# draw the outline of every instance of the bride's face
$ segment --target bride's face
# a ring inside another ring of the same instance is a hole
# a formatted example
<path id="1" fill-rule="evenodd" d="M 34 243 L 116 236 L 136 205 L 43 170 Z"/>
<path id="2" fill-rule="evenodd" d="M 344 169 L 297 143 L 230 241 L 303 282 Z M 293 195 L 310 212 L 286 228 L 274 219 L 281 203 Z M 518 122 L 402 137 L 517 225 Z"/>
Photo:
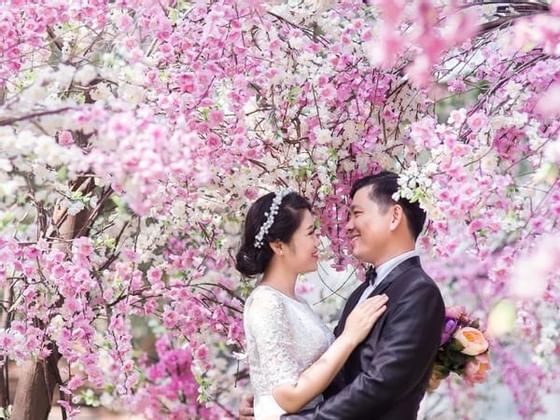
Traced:
<path id="1" fill-rule="evenodd" d="M 286 261 L 293 269 L 299 273 L 313 272 L 317 270 L 318 258 L 318 247 L 320 242 L 316 231 L 315 218 L 309 210 L 305 210 L 304 216 L 300 225 L 294 234 L 288 245 L 286 254 L 285 255 Z"/>

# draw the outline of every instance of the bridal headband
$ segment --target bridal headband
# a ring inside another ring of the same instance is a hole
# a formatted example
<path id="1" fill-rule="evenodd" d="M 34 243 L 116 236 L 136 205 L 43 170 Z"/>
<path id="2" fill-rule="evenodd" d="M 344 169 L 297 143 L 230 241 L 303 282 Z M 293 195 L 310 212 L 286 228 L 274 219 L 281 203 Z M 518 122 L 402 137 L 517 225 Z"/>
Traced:
<path id="1" fill-rule="evenodd" d="M 270 228 L 274 222 L 275 217 L 278 213 L 283 198 L 293 191 L 289 189 L 284 189 L 276 193 L 270 208 L 268 212 L 265 212 L 266 219 L 262 226 L 260 227 L 259 231 L 255 237 L 255 241 L 254 244 L 255 248 L 261 248 L 263 245 L 263 241 L 264 237 L 268 232 Z"/>

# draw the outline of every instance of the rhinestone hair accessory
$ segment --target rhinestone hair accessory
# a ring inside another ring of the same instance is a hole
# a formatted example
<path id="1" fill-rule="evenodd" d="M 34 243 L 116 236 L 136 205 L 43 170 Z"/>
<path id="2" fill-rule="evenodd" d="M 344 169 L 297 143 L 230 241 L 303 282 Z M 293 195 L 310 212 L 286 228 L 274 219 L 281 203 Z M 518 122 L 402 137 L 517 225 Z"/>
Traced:
<path id="1" fill-rule="evenodd" d="M 255 248 L 262 248 L 263 244 L 264 237 L 268 232 L 270 228 L 274 222 L 275 216 L 278 214 L 279 208 L 284 197 L 293 191 L 289 189 L 284 189 L 276 193 L 271 205 L 270 209 L 265 213 L 266 219 L 256 235 L 254 244 Z"/>

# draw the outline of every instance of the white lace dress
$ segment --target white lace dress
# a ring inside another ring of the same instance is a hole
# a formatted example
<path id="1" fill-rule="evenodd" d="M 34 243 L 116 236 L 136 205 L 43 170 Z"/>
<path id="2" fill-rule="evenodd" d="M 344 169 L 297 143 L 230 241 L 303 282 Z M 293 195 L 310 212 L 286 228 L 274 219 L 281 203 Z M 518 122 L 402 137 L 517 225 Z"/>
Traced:
<path id="1" fill-rule="evenodd" d="M 275 401 L 272 395 L 273 386 L 283 384 L 296 384 L 300 374 L 304 371 L 324 353 L 334 340 L 332 333 L 304 300 L 294 299 L 267 285 L 261 285 L 256 287 L 247 300 L 244 311 L 244 323 L 251 384 L 254 396 L 255 419 L 259 420 L 272 415 L 279 415 L 285 412 Z M 322 396 L 318 396 L 304 408 L 310 408 L 322 401 Z"/>

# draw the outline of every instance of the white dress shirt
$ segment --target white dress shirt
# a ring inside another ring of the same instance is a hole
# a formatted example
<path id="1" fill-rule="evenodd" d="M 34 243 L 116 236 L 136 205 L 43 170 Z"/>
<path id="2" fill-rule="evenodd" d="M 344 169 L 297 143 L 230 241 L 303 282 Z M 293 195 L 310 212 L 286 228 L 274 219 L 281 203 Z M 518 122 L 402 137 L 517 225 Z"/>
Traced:
<path id="1" fill-rule="evenodd" d="M 358 302 L 359 304 L 366 299 L 373 291 L 399 264 L 408 259 L 419 256 L 418 251 L 412 250 L 399 255 L 382 264 L 376 269 L 377 275 L 374 285 L 369 285 L 364 291 Z"/>

